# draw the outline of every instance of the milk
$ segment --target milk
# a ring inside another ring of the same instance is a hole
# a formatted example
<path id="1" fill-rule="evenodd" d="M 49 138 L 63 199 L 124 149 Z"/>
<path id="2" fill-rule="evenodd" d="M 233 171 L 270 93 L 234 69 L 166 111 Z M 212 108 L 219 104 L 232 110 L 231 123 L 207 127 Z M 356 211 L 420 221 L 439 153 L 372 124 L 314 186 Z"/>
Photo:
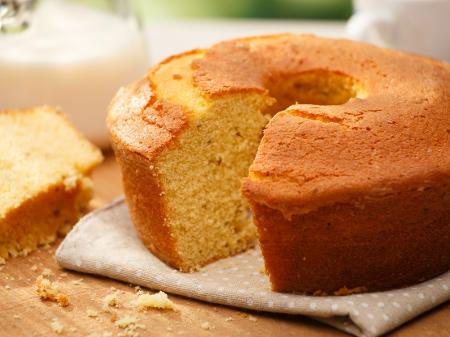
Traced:
<path id="1" fill-rule="evenodd" d="M 100 146 L 105 146 L 108 141 L 105 123 L 107 107 L 113 96 L 120 87 L 137 79 L 145 73 L 147 65 L 147 58 L 141 34 L 133 22 L 125 20 L 106 12 L 68 2 L 57 0 L 46 0 L 33 14 L 30 28 L 20 33 L 0 34 L 0 109 L 26 107 L 44 104 L 59 106 L 86 136 Z"/>

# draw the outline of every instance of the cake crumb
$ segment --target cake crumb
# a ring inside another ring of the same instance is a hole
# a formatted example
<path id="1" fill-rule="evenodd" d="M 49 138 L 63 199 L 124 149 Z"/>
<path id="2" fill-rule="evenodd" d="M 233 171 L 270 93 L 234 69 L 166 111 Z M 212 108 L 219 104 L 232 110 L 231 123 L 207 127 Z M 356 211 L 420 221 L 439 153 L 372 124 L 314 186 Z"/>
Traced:
<path id="1" fill-rule="evenodd" d="M 142 311 L 154 308 L 157 309 L 171 310 L 175 310 L 175 306 L 173 302 L 169 299 L 167 294 L 161 291 L 155 294 L 141 293 L 143 292 L 138 293 L 138 297 L 136 301 L 136 305 L 139 311 Z"/>
<path id="2" fill-rule="evenodd" d="M 45 277 L 47 277 L 47 278 L 53 275 L 53 272 L 48 268 L 44 268 L 44 269 L 41 274 L 42 275 Z"/>
<path id="3" fill-rule="evenodd" d="M 120 328 L 124 329 L 130 326 L 130 325 L 134 325 L 138 322 L 138 318 L 135 316 L 124 316 L 124 317 L 116 321 L 115 324 L 117 326 Z"/>
<path id="4" fill-rule="evenodd" d="M 62 273 L 58 276 L 62 278 L 69 276 L 68 275 L 67 273 L 66 273 Z"/>
<path id="5" fill-rule="evenodd" d="M 2 265 L 6 264 L 6 262 L 5 258 L 1 257 L 0 258 L 0 265 Z"/>
<path id="6" fill-rule="evenodd" d="M 102 333 L 97 333 L 99 332 L 92 333 L 86 336 L 87 337 L 111 337 L 113 336 L 112 332 L 106 331 Z"/>
<path id="7" fill-rule="evenodd" d="M 11 287 L 8 285 L 6 285 L 4 286 L 6 290 L 11 290 Z"/>
<path id="8" fill-rule="evenodd" d="M 13 318 L 18 319 L 22 318 L 21 317 L 20 315 L 13 315 Z"/>
<path id="9" fill-rule="evenodd" d="M 117 335 L 120 337 L 138 337 L 140 333 L 135 330 L 139 329 L 145 329 L 145 325 L 136 323 L 138 322 L 138 318 L 134 316 L 125 316 L 115 322 L 115 325 L 122 329 L 124 329 L 125 330 Z"/>
<path id="10" fill-rule="evenodd" d="M 206 321 L 207 322 L 203 322 L 201 325 L 201 328 L 205 330 L 212 330 L 213 328 L 213 327 L 210 323 Z"/>
<path id="11" fill-rule="evenodd" d="M 229 316 L 225 318 L 225 321 L 228 322 L 235 320 L 231 317 Z"/>
<path id="12" fill-rule="evenodd" d="M 31 266 L 30 270 L 31 268 L 31 271 L 36 272 L 38 270 L 38 266 L 36 265 L 32 265 L 34 266 Z"/>
<path id="13" fill-rule="evenodd" d="M 64 326 L 57 318 L 53 318 L 50 324 L 52 330 L 58 334 L 62 334 L 64 331 Z"/>
<path id="14" fill-rule="evenodd" d="M 322 290 L 317 290 L 311 295 L 314 296 L 328 296 L 328 293 Z"/>
<path id="15" fill-rule="evenodd" d="M 170 327 L 166 327 L 166 331 L 171 332 L 174 330 Z"/>
<path id="16" fill-rule="evenodd" d="M 113 307 L 120 307 L 120 302 L 118 297 L 117 292 L 115 292 L 105 296 L 103 299 L 103 310 L 105 311 L 109 311 L 110 309 L 108 308 Z"/>
<path id="17" fill-rule="evenodd" d="M 113 312 L 110 318 L 111 323 L 112 322 L 116 322 L 118 320 L 118 316 L 117 315 L 115 312 Z"/>
<path id="18" fill-rule="evenodd" d="M 60 291 L 59 283 L 55 282 L 52 282 L 46 278 L 42 274 L 35 280 L 36 291 L 41 300 L 47 300 L 51 301 L 56 302 L 63 307 L 68 306 L 70 302 L 68 296 Z"/>
<path id="19" fill-rule="evenodd" d="M 339 296 L 343 296 L 356 294 L 360 293 L 367 292 L 367 288 L 365 287 L 357 287 L 349 289 L 350 288 L 344 287 L 334 292 L 334 295 Z"/>
<path id="20" fill-rule="evenodd" d="M 93 318 L 99 317 L 98 316 L 98 312 L 92 309 L 87 309 L 86 312 L 87 316 Z"/>
<path id="21" fill-rule="evenodd" d="M 255 322 L 257 321 L 257 317 L 250 315 L 249 314 L 248 318 L 250 321 Z"/>

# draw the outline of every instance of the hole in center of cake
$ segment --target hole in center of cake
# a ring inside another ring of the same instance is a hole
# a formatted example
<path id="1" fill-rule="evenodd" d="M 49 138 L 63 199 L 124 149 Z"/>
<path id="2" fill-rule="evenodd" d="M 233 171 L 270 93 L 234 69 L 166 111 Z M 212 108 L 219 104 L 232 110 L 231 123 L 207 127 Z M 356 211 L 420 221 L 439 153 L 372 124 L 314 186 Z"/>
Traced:
<path id="1" fill-rule="evenodd" d="M 293 75 L 288 75 L 272 77 L 266 81 L 266 87 L 269 91 L 271 96 L 276 99 L 276 103 L 270 107 L 269 112 L 274 113 L 285 109 L 294 104 L 336 105 L 344 104 L 352 98 L 365 98 L 367 94 L 363 84 L 358 80 L 352 77 L 342 73 L 325 70 L 315 70 Z"/>

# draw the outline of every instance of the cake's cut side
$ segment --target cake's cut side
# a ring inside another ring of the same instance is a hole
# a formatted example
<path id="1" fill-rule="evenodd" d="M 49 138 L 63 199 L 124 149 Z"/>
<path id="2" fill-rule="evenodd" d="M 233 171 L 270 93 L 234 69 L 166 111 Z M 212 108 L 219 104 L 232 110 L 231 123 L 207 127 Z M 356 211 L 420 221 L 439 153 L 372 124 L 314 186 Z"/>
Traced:
<path id="1" fill-rule="evenodd" d="M 235 254 L 254 245 L 256 237 L 256 230 L 251 220 L 248 206 L 241 196 L 239 190 L 241 179 L 247 175 L 249 166 L 255 155 L 267 118 L 262 112 L 274 101 L 263 95 L 236 95 L 213 101 L 201 95 L 199 91 L 191 85 L 192 71 L 192 60 L 202 56 L 202 52 L 195 52 L 173 58 L 157 67 L 151 72 L 148 84 L 152 91 L 143 107 L 151 106 L 154 115 L 159 106 L 170 104 L 173 109 L 182 110 L 185 122 L 174 140 L 155 155 L 136 147 L 126 146 L 115 140 L 119 131 L 113 129 L 112 136 L 115 152 L 123 172 L 125 191 L 133 220 L 143 241 L 149 249 L 163 260 L 182 271 L 192 271 L 212 261 Z M 143 125 L 154 124 L 152 114 L 144 108 L 136 114 L 141 118 Z M 166 120 L 162 128 L 169 128 L 174 119 L 169 118 L 170 114 L 163 110 Z M 114 115 L 114 111 L 109 118 L 110 130 Z M 165 135 L 165 130 L 157 131 Z"/>
<path id="2" fill-rule="evenodd" d="M 5 258 L 9 256 L 25 255 L 39 246 L 54 241 L 58 235 L 65 235 L 86 209 L 92 194 L 92 183 L 89 176 L 92 170 L 102 159 L 101 153 L 75 130 L 61 113 L 49 107 L 39 107 L 34 109 L 0 112 L 0 169 L 0 257 Z"/>
<path id="3" fill-rule="evenodd" d="M 159 175 L 170 228 L 176 243 L 176 250 L 182 258 L 181 270 L 194 270 L 216 259 L 233 255 L 252 246 L 256 238 L 256 231 L 251 219 L 247 204 L 240 195 L 239 188 L 241 181 L 246 175 L 257 149 L 263 128 L 267 121 L 261 113 L 261 107 L 255 97 L 243 96 L 220 101 L 210 106 L 201 118 L 189 121 L 189 126 L 178 138 L 169 151 L 163 152 L 156 162 L 156 169 Z M 246 116 L 244 121 L 241 116 Z"/>

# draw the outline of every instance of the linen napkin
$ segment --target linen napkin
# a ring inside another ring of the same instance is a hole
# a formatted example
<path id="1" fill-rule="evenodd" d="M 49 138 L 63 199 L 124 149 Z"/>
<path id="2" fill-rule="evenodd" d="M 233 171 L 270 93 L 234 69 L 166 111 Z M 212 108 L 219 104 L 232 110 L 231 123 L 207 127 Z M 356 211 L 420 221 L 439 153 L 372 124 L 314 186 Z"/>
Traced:
<path id="1" fill-rule="evenodd" d="M 428 310 L 450 299 L 450 271 L 436 278 L 415 286 L 391 291 L 343 296 L 309 296 L 271 292 L 269 280 L 263 271 L 263 259 L 258 248 L 252 249 L 236 256 L 217 261 L 194 273 L 182 273 L 166 265 L 148 251 L 139 239 L 130 218 L 126 204 L 122 197 L 111 204 L 82 218 L 61 244 L 56 254 L 57 260 L 62 267 L 88 273 L 96 274 L 204 301 L 260 311 L 306 315 L 354 335 L 364 337 L 374 337 L 385 333 Z"/>

